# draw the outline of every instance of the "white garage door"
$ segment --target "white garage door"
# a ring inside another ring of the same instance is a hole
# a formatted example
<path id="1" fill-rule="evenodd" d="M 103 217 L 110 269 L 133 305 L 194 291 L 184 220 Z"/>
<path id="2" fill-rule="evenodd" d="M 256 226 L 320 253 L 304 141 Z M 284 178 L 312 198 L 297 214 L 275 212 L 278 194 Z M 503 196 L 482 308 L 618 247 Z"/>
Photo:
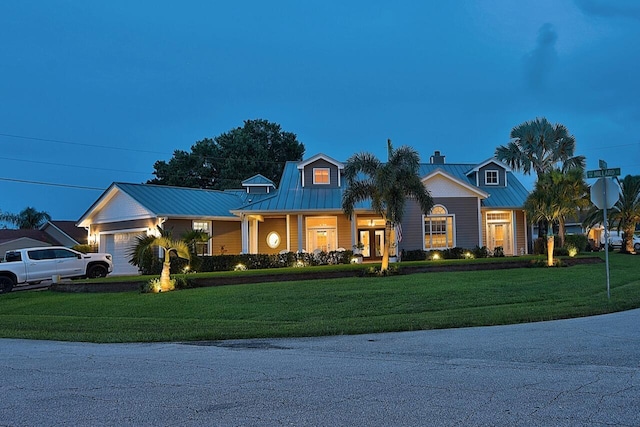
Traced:
<path id="1" fill-rule="evenodd" d="M 130 249 L 135 245 L 135 237 L 141 234 L 140 232 L 134 232 L 132 233 L 119 233 L 102 235 L 102 245 L 103 251 L 111 254 L 113 258 L 113 271 L 112 275 L 134 275 L 138 274 L 138 268 L 132 265 L 128 262 Z"/>

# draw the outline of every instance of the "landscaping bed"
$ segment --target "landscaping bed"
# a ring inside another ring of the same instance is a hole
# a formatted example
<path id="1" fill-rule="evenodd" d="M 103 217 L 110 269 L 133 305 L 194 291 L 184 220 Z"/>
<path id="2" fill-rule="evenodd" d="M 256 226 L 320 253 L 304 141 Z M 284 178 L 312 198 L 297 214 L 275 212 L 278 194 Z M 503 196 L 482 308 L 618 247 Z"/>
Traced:
<path id="1" fill-rule="evenodd" d="M 334 270 L 328 267 L 326 272 L 316 270 L 308 273 L 302 272 L 294 274 L 273 272 L 257 275 L 234 275 L 210 277 L 189 277 L 189 281 L 196 287 L 206 287 L 258 283 L 296 281 L 302 281 L 351 277 L 356 277 L 362 275 L 368 267 L 365 263 L 362 269 L 340 270 Z M 439 263 L 414 265 L 398 263 L 401 275 L 420 273 L 462 271 L 497 270 L 531 267 L 532 260 L 515 261 L 509 260 L 480 263 Z M 139 290 L 143 282 L 130 280 L 123 277 L 122 282 L 83 282 L 79 281 L 58 283 L 50 285 L 50 290 L 58 292 L 122 292 Z M 571 266 L 581 264 L 603 263 L 600 257 L 594 257 L 566 258 L 561 259 L 564 266 Z"/>

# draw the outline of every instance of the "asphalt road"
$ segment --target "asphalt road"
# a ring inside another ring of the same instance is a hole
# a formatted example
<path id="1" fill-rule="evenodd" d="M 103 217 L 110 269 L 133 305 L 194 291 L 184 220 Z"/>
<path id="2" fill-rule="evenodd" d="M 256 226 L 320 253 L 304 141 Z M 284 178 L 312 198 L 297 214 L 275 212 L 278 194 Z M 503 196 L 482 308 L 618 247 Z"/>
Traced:
<path id="1" fill-rule="evenodd" d="M 640 426 L 640 309 L 604 316 L 521 325 L 351 336 L 293 339 L 273 339 L 194 343 L 124 344 L 98 344 L 11 340 L 0 340 L 0 426 L 289 426 Z"/>

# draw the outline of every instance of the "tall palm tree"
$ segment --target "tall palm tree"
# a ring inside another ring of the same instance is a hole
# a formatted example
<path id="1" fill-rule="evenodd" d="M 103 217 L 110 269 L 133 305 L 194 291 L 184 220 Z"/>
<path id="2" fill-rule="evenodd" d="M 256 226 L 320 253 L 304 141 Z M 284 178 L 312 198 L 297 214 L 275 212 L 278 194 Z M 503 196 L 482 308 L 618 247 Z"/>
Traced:
<path id="1" fill-rule="evenodd" d="M 539 178 L 543 173 L 548 172 L 555 168 L 559 168 L 563 171 L 575 168 L 584 169 L 586 164 L 585 156 L 574 156 L 576 141 L 563 124 L 552 124 L 544 117 L 528 121 L 514 127 L 510 133 L 511 141 L 505 146 L 498 146 L 495 152 L 495 157 L 516 171 L 520 171 L 528 176 L 533 170 Z"/>
<path id="2" fill-rule="evenodd" d="M 389 263 L 391 227 L 401 223 L 404 215 L 406 198 L 411 197 L 416 200 L 423 212 L 427 214 L 433 207 L 433 200 L 428 190 L 422 183 L 418 174 L 420 161 L 418 153 L 413 149 L 407 146 L 403 146 L 394 151 L 390 140 L 388 140 L 388 163 L 383 163 L 372 154 L 364 152 L 353 155 L 348 160 L 345 166 L 345 177 L 347 186 L 342 198 L 342 208 L 345 214 L 351 218 L 357 203 L 370 199 L 373 210 L 385 219 L 385 230 L 384 249 L 381 270 L 387 271 Z"/>
<path id="3" fill-rule="evenodd" d="M 51 220 L 51 216 L 45 211 L 38 211 L 32 207 L 27 207 L 17 214 L 6 213 L 0 214 L 0 221 L 8 222 L 16 226 L 20 229 L 36 229 L 43 225 L 48 221 Z"/>
<path id="4" fill-rule="evenodd" d="M 137 242 L 130 252 L 130 263 L 136 265 L 140 265 L 146 254 L 149 251 L 154 247 L 158 247 L 162 249 L 163 255 L 163 266 L 160 278 L 160 286 L 162 291 L 172 290 L 173 288 L 170 276 L 171 259 L 171 255 L 188 260 L 191 258 L 189 247 L 183 240 L 176 240 L 171 237 L 171 233 L 164 230 L 158 226 L 159 235 L 155 236 L 141 235 L 136 238 Z"/>
<path id="5" fill-rule="evenodd" d="M 584 179 L 584 171 L 578 167 L 564 172 L 555 169 L 550 172 L 553 182 L 555 193 L 557 197 L 556 201 L 559 211 L 559 217 L 557 218 L 558 226 L 558 234 L 560 238 L 560 245 L 564 248 L 565 238 L 565 224 L 567 219 L 572 218 L 577 219 L 580 210 L 587 208 L 590 204 L 589 195 L 589 189 Z"/>
<path id="6" fill-rule="evenodd" d="M 637 224 L 640 223 L 640 175 L 633 176 L 628 174 L 620 182 L 620 197 L 612 209 L 608 211 L 609 228 L 616 228 L 623 233 L 622 251 L 630 252 L 634 251 L 633 236 Z M 608 226 L 604 222 L 604 214 L 602 210 L 592 205 L 583 224 L 589 227 L 599 223 Z"/>

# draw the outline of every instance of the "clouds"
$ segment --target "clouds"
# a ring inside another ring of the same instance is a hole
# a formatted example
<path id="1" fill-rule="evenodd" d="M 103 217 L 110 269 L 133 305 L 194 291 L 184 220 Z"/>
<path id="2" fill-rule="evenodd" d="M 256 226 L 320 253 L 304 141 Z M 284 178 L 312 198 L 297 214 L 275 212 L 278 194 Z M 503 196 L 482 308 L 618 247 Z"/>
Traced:
<path id="1" fill-rule="evenodd" d="M 556 42 L 558 37 L 553 25 L 549 23 L 545 23 L 539 28 L 536 46 L 525 58 L 525 79 L 528 87 L 534 90 L 539 90 L 544 88 L 544 84 L 548 74 L 557 61 Z"/>
<path id="2" fill-rule="evenodd" d="M 576 5 L 580 8 L 582 12 L 590 16 L 603 17 L 620 17 L 640 20 L 640 3 L 636 0 L 619 0 L 615 1 L 607 0 L 575 0 Z"/>

